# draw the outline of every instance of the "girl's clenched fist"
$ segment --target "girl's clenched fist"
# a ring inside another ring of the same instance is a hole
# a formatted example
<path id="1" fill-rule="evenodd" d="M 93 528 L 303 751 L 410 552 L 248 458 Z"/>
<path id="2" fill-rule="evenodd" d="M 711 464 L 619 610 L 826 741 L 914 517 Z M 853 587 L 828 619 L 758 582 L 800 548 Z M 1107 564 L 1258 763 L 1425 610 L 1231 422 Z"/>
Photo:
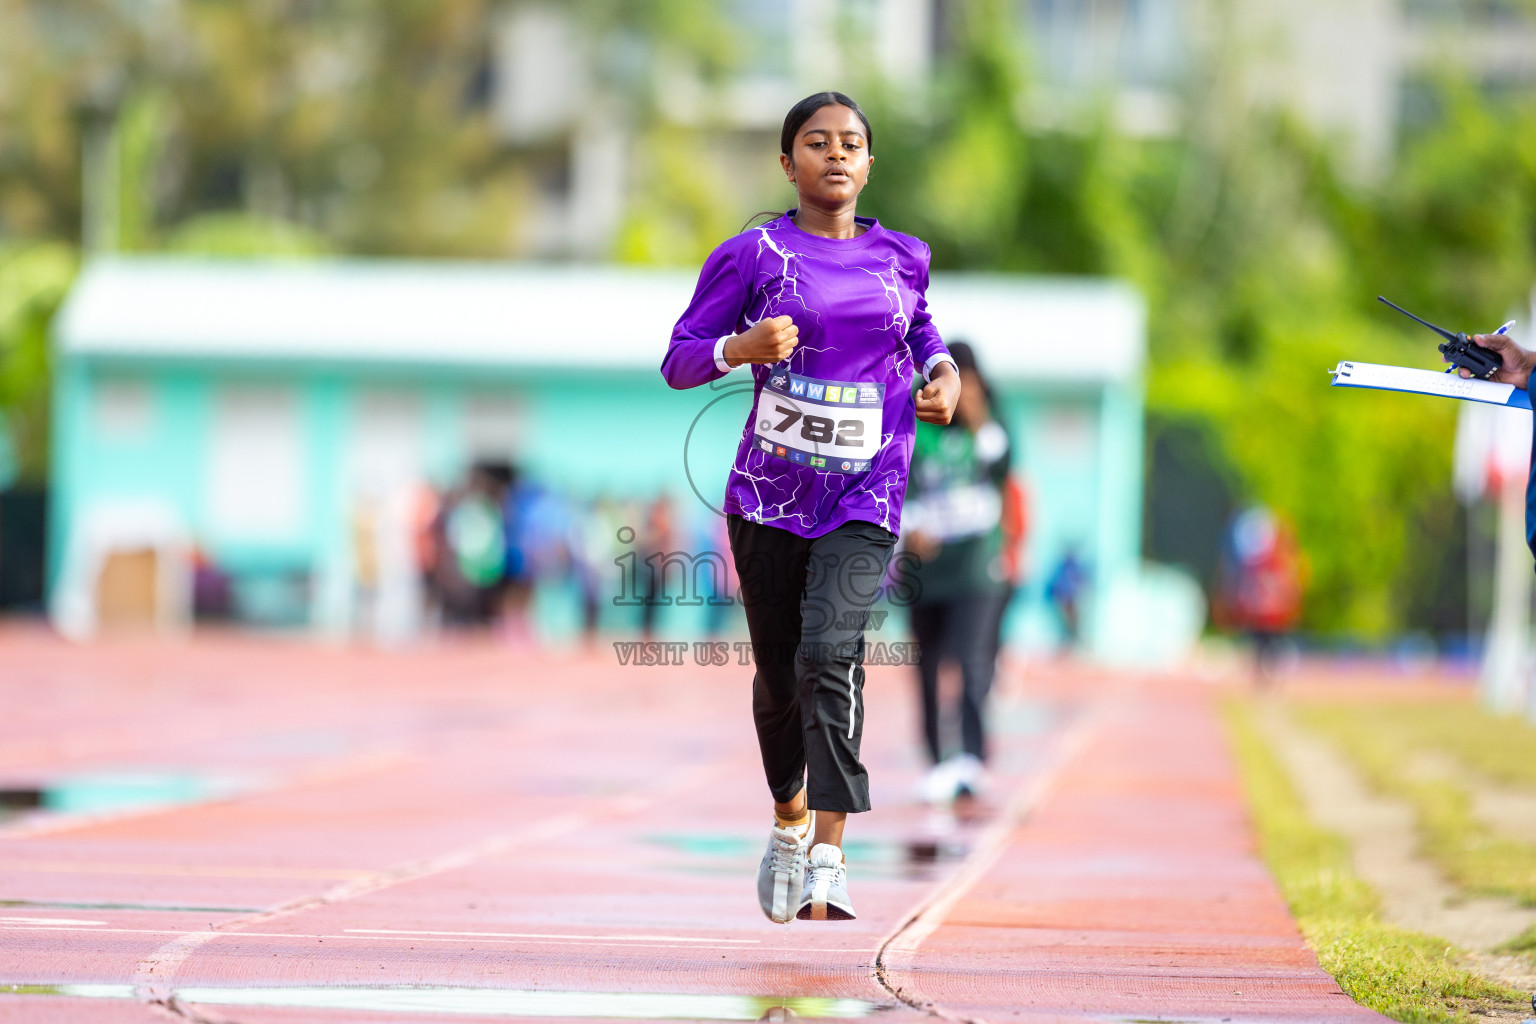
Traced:
<path id="1" fill-rule="evenodd" d="M 798 328 L 787 314 L 761 320 L 745 331 L 731 338 L 726 342 L 723 353 L 726 362 L 733 367 L 743 363 L 774 364 L 788 358 L 798 344 Z"/>

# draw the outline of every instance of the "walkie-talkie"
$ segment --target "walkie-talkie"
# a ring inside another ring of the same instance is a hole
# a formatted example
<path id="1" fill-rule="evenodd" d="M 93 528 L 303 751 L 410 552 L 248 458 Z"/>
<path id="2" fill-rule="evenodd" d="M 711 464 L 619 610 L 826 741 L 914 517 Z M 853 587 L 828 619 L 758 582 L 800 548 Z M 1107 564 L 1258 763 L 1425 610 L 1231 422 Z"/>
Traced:
<path id="1" fill-rule="evenodd" d="M 1467 333 L 1454 333 L 1426 321 L 1379 295 L 1379 300 L 1436 332 L 1448 340 L 1437 347 L 1451 365 L 1446 372 L 1464 368 L 1477 378 L 1488 379 L 1502 367 L 1502 361 L 1498 354 L 1478 344 Z M 1506 333 L 1515 321 L 1510 321 L 1493 333 Z"/>

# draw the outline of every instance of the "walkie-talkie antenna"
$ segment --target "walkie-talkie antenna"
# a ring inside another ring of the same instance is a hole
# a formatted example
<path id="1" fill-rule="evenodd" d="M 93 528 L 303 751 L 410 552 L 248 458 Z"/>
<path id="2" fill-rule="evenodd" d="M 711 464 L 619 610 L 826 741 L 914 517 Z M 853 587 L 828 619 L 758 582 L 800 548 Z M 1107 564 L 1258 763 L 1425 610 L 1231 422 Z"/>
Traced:
<path id="1" fill-rule="evenodd" d="M 1393 308 L 1444 337 L 1446 341 L 1438 346 L 1440 352 L 1450 367 L 1446 372 L 1465 370 L 1470 376 L 1485 380 L 1491 379 L 1502 368 L 1502 360 L 1499 354 L 1477 343 L 1474 336 L 1464 333 L 1453 333 L 1418 317 L 1382 296 L 1378 296 L 1379 301 Z M 1499 329 L 1495 334 L 1504 334 L 1514 325 L 1512 321 Z"/>
<path id="2" fill-rule="evenodd" d="M 1455 333 L 1448 331 L 1425 320 L 1406 310 L 1382 296 L 1378 296 L 1378 300 L 1384 303 L 1438 333 L 1449 341 L 1454 341 L 1458 338 Z"/>

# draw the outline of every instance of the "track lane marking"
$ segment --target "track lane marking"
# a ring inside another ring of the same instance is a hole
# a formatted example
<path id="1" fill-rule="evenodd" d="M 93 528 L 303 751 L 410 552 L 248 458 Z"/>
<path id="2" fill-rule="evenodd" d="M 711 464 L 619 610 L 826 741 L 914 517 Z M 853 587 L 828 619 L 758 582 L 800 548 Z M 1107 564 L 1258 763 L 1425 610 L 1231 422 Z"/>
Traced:
<path id="1" fill-rule="evenodd" d="M 886 958 L 889 953 L 915 954 L 924 941 L 941 925 L 957 901 L 1005 854 L 1012 834 L 1055 788 L 1067 768 L 1102 727 L 1112 695 L 1105 694 L 1092 701 L 1052 746 L 1044 765 L 1007 803 L 1003 812 L 983 831 L 971 853 L 951 876 L 939 884 L 879 942 L 869 976 L 882 991 L 907 1006 L 958 1024 L 985 1024 L 981 1019 L 955 1016 L 922 995 L 913 985 L 899 986 L 894 982 Z"/>
<path id="2" fill-rule="evenodd" d="M 313 941 L 334 940 L 339 942 L 356 941 L 447 943 L 489 942 L 505 944 L 552 945 L 612 945 L 638 949 L 646 945 L 670 948 L 697 948 L 700 942 L 743 941 L 757 942 L 761 940 L 707 940 L 692 938 L 674 939 L 663 935 L 650 940 L 639 937 L 612 937 L 590 936 L 538 938 L 481 936 L 427 935 L 394 935 L 334 933 L 316 934 L 248 932 L 216 932 L 205 933 L 228 938 L 256 938 Z M 0 927 L 0 934 L 16 934 L 30 932 L 80 932 L 90 934 L 187 935 L 184 929 L 165 929 L 37 925 Z M 867 948 L 849 948 L 836 950 L 818 950 L 818 954 L 825 952 L 844 952 L 867 956 L 872 952 Z"/>
<path id="3" fill-rule="evenodd" d="M 139 962 L 131 980 L 140 1001 L 160 1008 L 183 1019 L 197 1019 L 177 1001 L 172 983 L 175 973 L 201 946 L 222 935 L 244 934 L 236 929 L 367 895 L 393 886 L 454 870 L 484 859 L 577 830 L 608 816 L 630 814 L 674 798 L 679 794 L 715 776 L 721 762 L 689 766 L 676 774 L 675 780 L 644 795 L 637 794 L 597 801 L 590 810 L 554 817 L 516 831 L 494 835 L 482 841 L 424 861 L 408 862 L 372 876 L 353 879 L 316 894 L 295 899 L 270 911 L 224 923 L 221 927 L 186 933 L 165 944 Z"/>
<path id="4" fill-rule="evenodd" d="M 156 864 L 131 864 L 92 862 L 62 862 L 0 861 L 0 871 L 54 873 L 107 874 L 160 876 L 259 878 L 302 880 L 351 880 L 375 876 L 379 872 L 365 869 L 282 868 Z"/>
<path id="5" fill-rule="evenodd" d="M 553 939 L 593 939 L 609 941 L 639 941 L 664 940 L 673 942 L 758 944 L 762 940 L 754 939 L 721 938 L 655 935 L 611 935 L 607 936 L 585 935 L 566 935 L 555 933 L 486 932 L 382 929 L 343 929 L 346 934 L 418 936 L 526 938 Z"/>

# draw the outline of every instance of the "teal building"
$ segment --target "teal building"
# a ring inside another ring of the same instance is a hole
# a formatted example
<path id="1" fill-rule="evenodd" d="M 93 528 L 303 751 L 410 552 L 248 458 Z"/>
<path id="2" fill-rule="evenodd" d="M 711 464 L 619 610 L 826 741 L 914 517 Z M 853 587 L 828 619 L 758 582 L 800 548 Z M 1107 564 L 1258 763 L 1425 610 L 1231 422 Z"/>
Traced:
<path id="1" fill-rule="evenodd" d="M 405 640 L 423 626 L 411 544 L 419 495 L 455 484 L 476 459 L 509 459 L 530 477 L 571 498 L 641 501 L 669 492 L 689 543 L 706 543 L 749 401 L 740 371 L 711 388 L 672 392 L 657 372 L 671 329 L 695 285 L 690 272 L 612 267 L 365 261 L 257 262 L 135 257 L 99 260 L 87 266 L 56 322 L 49 575 L 51 613 L 61 631 L 85 637 L 134 604 L 166 630 L 188 625 L 194 565 L 213 565 L 231 582 L 235 617 L 248 622 Z M 1129 287 L 1114 281 L 936 273 L 929 304 L 945 337 L 970 340 L 997 387 L 1030 499 L 1029 580 L 1009 619 L 1010 636 L 1028 647 L 1050 646 L 1058 631 L 1041 583 L 1069 547 L 1079 552 L 1091 572 L 1087 642 L 1110 654 L 1146 588 L 1140 558 L 1145 330 L 1143 302 Z M 575 627 L 558 583 L 537 597 L 539 627 L 555 638 Z M 665 632 L 684 638 L 703 628 L 693 609 L 671 608 L 663 618 Z M 605 624 L 630 629 L 621 615 L 605 612 Z"/>

